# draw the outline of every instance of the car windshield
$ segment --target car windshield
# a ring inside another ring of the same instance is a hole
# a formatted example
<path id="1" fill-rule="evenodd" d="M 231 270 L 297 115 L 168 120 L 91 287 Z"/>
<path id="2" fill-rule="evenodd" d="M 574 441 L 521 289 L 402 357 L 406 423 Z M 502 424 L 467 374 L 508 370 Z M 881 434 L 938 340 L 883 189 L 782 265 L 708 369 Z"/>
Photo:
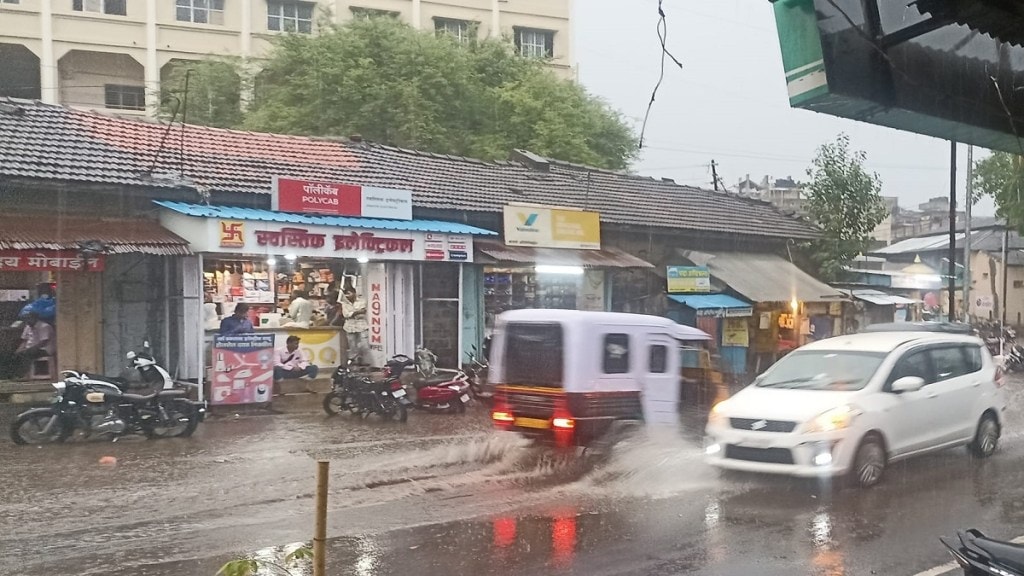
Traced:
<path id="1" fill-rule="evenodd" d="M 764 388 L 844 391 L 860 390 L 867 384 L 887 354 L 878 352 L 810 350 L 794 352 L 780 360 L 771 370 L 758 379 L 756 386 Z"/>

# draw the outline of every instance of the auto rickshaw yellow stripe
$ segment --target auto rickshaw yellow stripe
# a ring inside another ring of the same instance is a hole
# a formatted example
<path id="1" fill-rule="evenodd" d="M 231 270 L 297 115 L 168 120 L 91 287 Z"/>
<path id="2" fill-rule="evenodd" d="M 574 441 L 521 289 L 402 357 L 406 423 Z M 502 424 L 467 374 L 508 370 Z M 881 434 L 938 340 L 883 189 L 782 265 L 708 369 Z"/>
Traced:
<path id="1" fill-rule="evenodd" d="M 495 387 L 498 391 L 509 392 L 519 392 L 537 394 L 543 394 L 557 396 L 563 395 L 565 394 L 564 390 L 539 387 L 522 386 L 512 385 L 499 385 Z"/>

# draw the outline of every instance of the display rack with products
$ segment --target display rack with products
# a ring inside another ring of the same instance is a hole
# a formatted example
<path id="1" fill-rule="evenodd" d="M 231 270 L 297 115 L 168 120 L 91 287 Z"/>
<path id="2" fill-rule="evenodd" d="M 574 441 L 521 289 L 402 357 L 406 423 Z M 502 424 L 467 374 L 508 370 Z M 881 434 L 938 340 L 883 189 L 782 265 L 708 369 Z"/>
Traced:
<path id="1" fill-rule="evenodd" d="M 484 278 L 484 301 L 487 324 L 492 325 L 495 317 L 503 312 L 510 310 L 529 308 L 564 309 L 577 309 L 577 300 L 580 289 L 581 277 L 572 275 L 538 275 L 533 268 L 492 268 L 485 269 Z"/>

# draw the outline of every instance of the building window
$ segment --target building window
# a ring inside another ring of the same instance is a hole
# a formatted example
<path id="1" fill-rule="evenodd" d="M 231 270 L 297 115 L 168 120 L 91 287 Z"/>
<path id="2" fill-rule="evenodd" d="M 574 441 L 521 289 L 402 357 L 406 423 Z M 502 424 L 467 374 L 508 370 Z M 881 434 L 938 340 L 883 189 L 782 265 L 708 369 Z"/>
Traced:
<path id="1" fill-rule="evenodd" d="M 624 374 L 629 373 L 630 368 L 629 359 L 629 334 L 605 334 L 603 346 L 603 372 L 606 374 Z"/>
<path id="2" fill-rule="evenodd" d="M 545 59 L 544 58 L 553 58 L 553 42 L 554 32 L 543 30 L 523 28 L 515 28 L 515 42 L 518 53 L 524 57 Z"/>
<path id="3" fill-rule="evenodd" d="M 0 0 L 0 4 L 19 4 L 21 0 Z"/>
<path id="4" fill-rule="evenodd" d="M 145 88 L 142 86 L 134 86 L 107 84 L 105 87 L 105 107 L 110 109 L 131 110 L 145 110 Z"/>
<path id="5" fill-rule="evenodd" d="M 475 26 L 470 22 L 462 20 L 435 18 L 435 29 L 438 35 L 442 35 L 447 34 L 460 43 L 468 43 L 475 35 Z"/>
<path id="6" fill-rule="evenodd" d="M 223 0 L 176 0 L 176 21 L 208 24 L 223 25 L 224 21 Z"/>
<path id="7" fill-rule="evenodd" d="M 307 2 L 275 1 L 268 1 L 268 30 L 274 31 L 308 33 L 312 33 L 312 24 L 314 4 Z"/>
<path id="8" fill-rule="evenodd" d="M 1024 288 L 1024 280 L 1014 280 L 1013 283 L 1013 288 L 1017 289 L 1022 288 Z"/>
<path id="9" fill-rule="evenodd" d="M 660 374 L 667 373 L 668 359 L 668 347 L 663 345 L 652 345 L 649 350 L 649 372 L 655 374 Z"/>
<path id="10" fill-rule="evenodd" d="M 372 18 L 384 17 L 397 19 L 401 16 L 399 12 L 354 6 L 350 8 L 354 18 L 365 20 Z"/>
<path id="11" fill-rule="evenodd" d="M 126 15 L 126 0 L 73 0 L 73 10 L 77 11 L 99 13 L 111 15 Z"/>

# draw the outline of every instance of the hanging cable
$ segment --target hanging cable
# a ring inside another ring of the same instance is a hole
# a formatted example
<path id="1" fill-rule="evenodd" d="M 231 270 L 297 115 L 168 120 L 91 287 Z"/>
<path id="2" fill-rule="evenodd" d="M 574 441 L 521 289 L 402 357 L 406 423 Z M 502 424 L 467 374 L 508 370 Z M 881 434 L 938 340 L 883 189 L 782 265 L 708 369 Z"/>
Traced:
<path id="1" fill-rule="evenodd" d="M 682 63 L 667 49 L 667 22 L 665 13 L 663 9 L 663 0 L 659 0 L 658 5 L 658 12 L 659 18 L 657 26 L 657 34 L 661 48 L 660 67 L 659 76 L 653 91 L 645 113 L 641 129 L 638 145 L 639 150 L 643 148 L 646 129 L 649 117 L 659 89 L 664 79 L 665 72 L 666 58 L 670 58 L 676 66 L 682 69 Z"/>

